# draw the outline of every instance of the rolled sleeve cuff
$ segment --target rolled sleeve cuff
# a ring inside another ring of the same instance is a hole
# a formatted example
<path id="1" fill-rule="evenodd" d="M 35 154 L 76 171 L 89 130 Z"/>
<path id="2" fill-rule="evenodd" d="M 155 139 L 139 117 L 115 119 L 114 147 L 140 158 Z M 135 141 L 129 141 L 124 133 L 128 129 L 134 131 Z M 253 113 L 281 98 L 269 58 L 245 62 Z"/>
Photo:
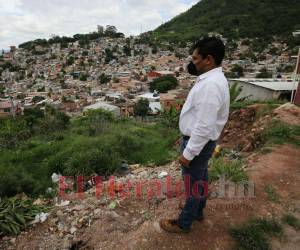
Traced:
<path id="1" fill-rule="evenodd" d="M 193 158 L 196 156 L 192 154 L 185 148 L 183 152 L 183 154 L 184 158 L 190 161 L 194 159 Z"/>

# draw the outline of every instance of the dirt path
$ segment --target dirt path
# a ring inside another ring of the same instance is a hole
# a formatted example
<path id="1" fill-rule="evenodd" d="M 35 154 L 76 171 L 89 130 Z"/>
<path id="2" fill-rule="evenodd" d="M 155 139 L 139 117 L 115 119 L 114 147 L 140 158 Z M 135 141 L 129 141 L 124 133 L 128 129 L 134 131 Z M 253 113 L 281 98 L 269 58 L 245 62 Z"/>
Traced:
<path id="1" fill-rule="evenodd" d="M 144 224 L 135 232 L 131 233 L 123 245 L 127 249 L 157 249 L 158 247 L 164 249 L 232 249 L 233 243 L 227 232 L 229 226 L 245 221 L 254 216 L 264 216 L 269 217 L 274 215 L 279 216 L 287 211 L 300 212 L 300 149 L 292 146 L 285 145 L 275 149 L 273 152 L 266 155 L 256 156 L 252 156 L 253 165 L 249 169 L 250 180 L 254 181 L 255 187 L 255 198 L 251 200 L 229 200 L 212 199 L 207 206 L 206 220 L 202 223 L 196 222 L 192 232 L 187 235 L 175 235 L 166 233 L 156 228 L 152 221 Z M 268 200 L 266 192 L 264 190 L 266 185 L 273 185 L 280 197 L 280 203 L 276 204 Z M 169 211 L 164 211 L 156 215 L 158 219 L 167 215 L 175 217 L 178 212 L 175 205 L 170 202 Z M 287 243 L 279 244 L 280 249 L 297 249 L 300 243 L 299 238 L 295 237 L 296 241 L 292 244 L 287 239 Z M 96 249 L 102 244 L 96 244 Z"/>

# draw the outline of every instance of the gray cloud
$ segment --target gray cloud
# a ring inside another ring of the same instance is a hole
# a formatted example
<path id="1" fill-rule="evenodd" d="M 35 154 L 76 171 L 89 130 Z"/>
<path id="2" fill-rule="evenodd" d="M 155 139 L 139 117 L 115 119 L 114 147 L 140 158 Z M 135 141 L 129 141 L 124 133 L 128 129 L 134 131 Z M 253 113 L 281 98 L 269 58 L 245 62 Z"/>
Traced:
<path id="1" fill-rule="evenodd" d="M 51 34 L 62 35 L 72 35 L 78 33 L 87 33 L 96 30 L 96 25 L 115 25 L 119 31 L 123 32 L 127 35 L 138 35 L 142 28 L 142 32 L 154 29 L 162 23 L 166 21 L 191 7 L 198 0 L 100 0 L 5 0 L 0 0 L 0 48 L 7 48 L 11 45 L 16 45 L 29 40 L 40 38 L 49 38 Z"/>

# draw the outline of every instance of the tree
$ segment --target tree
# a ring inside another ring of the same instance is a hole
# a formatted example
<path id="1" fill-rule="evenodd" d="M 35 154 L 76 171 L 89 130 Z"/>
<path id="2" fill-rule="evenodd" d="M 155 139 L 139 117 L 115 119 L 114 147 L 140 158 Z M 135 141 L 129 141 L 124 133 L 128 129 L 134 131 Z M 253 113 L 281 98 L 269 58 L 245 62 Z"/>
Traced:
<path id="1" fill-rule="evenodd" d="M 45 99 L 43 96 L 34 96 L 32 99 L 33 102 L 36 103 L 37 103 Z"/>
<path id="2" fill-rule="evenodd" d="M 79 80 L 82 81 L 86 81 L 88 76 L 87 74 L 81 74 Z"/>
<path id="3" fill-rule="evenodd" d="M 61 88 L 63 89 L 67 89 L 68 87 L 67 83 L 63 80 L 60 80 Z"/>
<path id="4" fill-rule="evenodd" d="M 106 84 L 107 83 L 111 80 L 109 76 L 108 76 L 104 73 L 102 73 L 99 78 L 101 84 Z"/>
<path id="5" fill-rule="evenodd" d="M 43 86 L 39 88 L 38 87 L 37 92 L 45 92 L 45 86 Z"/>
<path id="6" fill-rule="evenodd" d="M 110 62 L 111 60 L 115 59 L 115 58 L 112 51 L 108 48 L 106 48 L 105 51 L 106 57 L 105 58 L 105 62 L 106 64 Z"/>
<path id="7" fill-rule="evenodd" d="M 257 78 L 272 78 L 272 73 L 270 73 L 265 67 L 260 71 L 261 72 L 257 74 L 256 77 Z"/>
<path id="8" fill-rule="evenodd" d="M 141 99 L 140 98 L 136 104 L 135 103 L 134 109 L 134 113 L 135 115 L 145 117 L 147 115 L 149 108 L 149 103 L 148 99 L 142 98 Z"/>
<path id="9" fill-rule="evenodd" d="M 179 44 L 179 47 L 182 48 L 186 48 L 187 47 L 187 43 L 185 41 L 181 41 Z"/>
<path id="10" fill-rule="evenodd" d="M 131 48 L 129 46 L 125 45 L 123 48 L 123 51 L 126 56 L 130 56 L 131 54 Z"/>
<path id="11" fill-rule="evenodd" d="M 88 51 L 83 51 L 82 54 L 82 56 L 88 56 Z"/>
<path id="12" fill-rule="evenodd" d="M 72 65 L 74 62 L 74 58 L 75 57 L 71 56 L 67 59 L 66 63 L 68 66 Z"/>
<path id="13" fill-rule="evenodd" d="M 119 83 L 120 81 L 120 79 L 114 76 L 112 80 L 114 83 Z"/>
<path id="14" fill-rule="evenodd" d="M 63 95 L 61 99 L 62 104 L 63 103 L 66 103 L 68 101 L 67 98 Z"/>
<path id="15" fill-rule="evenodd" d="M 176 87 L 178 84 L 178 82 L 176 78 L 172 76 L 164 76 L 159 78 L 158 78 L 154 80 L 150 83 L 150 91 L 153 92 L 156 90 L 160 92 L 161 93 L 165 93 L 169 90 L 176 88 Z"/>
<path id="16" fill-rule="evenodd" d="M 236 64 L 232 66 L 231 72 L 232 72 L 234 73 L 236 77 L 240 77 L 244 76 L 243 69 L 244 68 Z"/>
<path id="17" fill-rule="evenodd" d="M 153 46 L 152 49 L 152 53 L 155 54 L 158 52 L 157 46 Z"/>
<path id="18" fill-rule="evenodd" d="M 0 96 L 3 96 L 5 92 L 5 87 L 4 86 L 0 86 Z"/>
<path id="19" fill-rule="evenodd" d="M 107 36 L 112 36 L 116 34 L 117 32 L 117 28 L 116 27 L 111 25 L 107 25 L 106 27 L 105 34 Z"/>

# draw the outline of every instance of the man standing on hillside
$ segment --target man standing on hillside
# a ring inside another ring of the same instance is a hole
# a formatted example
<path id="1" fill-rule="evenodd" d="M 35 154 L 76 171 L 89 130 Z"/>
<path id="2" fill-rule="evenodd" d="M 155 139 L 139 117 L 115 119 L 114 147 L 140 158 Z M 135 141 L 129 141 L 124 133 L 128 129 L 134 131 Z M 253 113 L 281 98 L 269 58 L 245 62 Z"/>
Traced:
<path id="1" fill-rule="evenodd" d="M 188 65 L 188 70 L 191 74 L 198 75 L 196 82 L 191 90 L 181 111 L 179 123 L 179 127 L 182 134 L 181 155 L 178 160 L 182 167 L 182 172 L 184 176 L 185 184 L 186 201 L 184 206 L 178 219 L 161 219 L 160 224 L 161 228 L 169 232 L 182 233 L 190 231 L 193 220 L 203 221 L 203 210 L 206 204 L 208 173 L 208 162 L 211 157 L 216 145 L 216 141 L 219 137 L 228 119 L 230 101 L 229 88 L 228 83 L 222 71 L 221 64 L 225 54 L 225 47 L 223 43 L 219 38 L 213 37 L 209 37 L 201 40 L 196 43 L 193 48 L 192 62 Z"/>

